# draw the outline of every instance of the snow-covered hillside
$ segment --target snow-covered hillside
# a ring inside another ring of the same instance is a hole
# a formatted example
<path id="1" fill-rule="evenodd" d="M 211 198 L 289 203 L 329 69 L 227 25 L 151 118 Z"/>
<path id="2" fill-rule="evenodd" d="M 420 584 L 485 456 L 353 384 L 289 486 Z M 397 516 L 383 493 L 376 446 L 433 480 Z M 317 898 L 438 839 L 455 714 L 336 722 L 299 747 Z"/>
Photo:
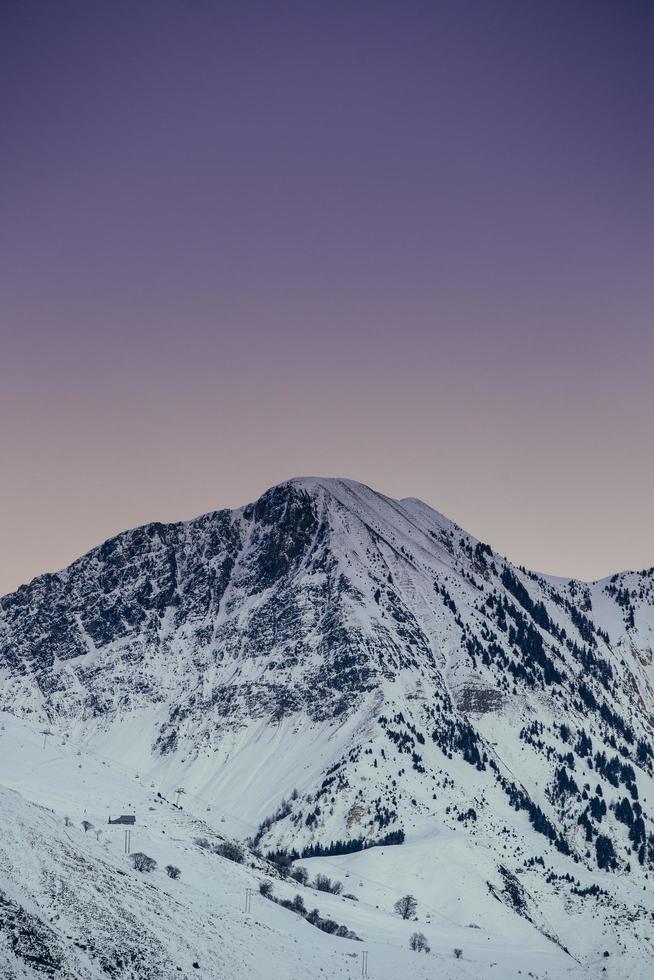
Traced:
<path id="1" fill-rule="evenodd" d="M 59 854 L 54 880 L 66 882 L 79 862 L 109 861 L 110 876 L 127 870 L 121 850 L 61 825 L 72 802 L 95 823 L 131 802 L 148 813 L 151 850 L 176 833 L 188 857 L 188 914 L 164 928 L 164 908 L 142 914 L 173 964 L 172 948 L 209 948 L 201 904 L 222 901 L 199 886 L 194 868 L 211 858 L 230 882 L 272 873 L 266 855 L 339 877 L 360 902 L 321 893 L 316 905 L 369 943 L 389 942 L 370 976 L 433 976 L 434 956 L 447 957 L 447 977 L 499 975 L 649 977 L 654 967 L 654 922 L 648 886 L 654 869 L 653 692 L 654 569 L 588 584 L 520 570 L 418 500 L 394 501 L 350 480 L 302 478 L 274 487 L 253 504 L 174 525 L 150 525 L 115 537 L 56 575 L 43 576 L 0 600 L 0 708 L 8 713 L 0 782 L 6 789 L 0 805 L 28 842 L 34 863 Z M 357 942 L 325 934 L 274 902 L 258 899 L 289 949 L 307 944 L 328 977 L 332 955 L 360 974 Z M 256 967 L 237 967 L 248 932 L 227 902 L 215 913 L 226 925 L 224 963 L 203 952 L 205 976 L 257 976 Z M 250 870 L 196 850 L 197 820 L 212 832 L 249 842 L 260 854 Z M 433 950 L 429 955 L 408 951 L 408 937 L 418 926 L 392 916 L 393 902 L 406 891 L 417 897 L 419 924 Z M 15 856 L 12 900 L 45 923 L 50 915 L 50 892 L 21 893 L 20 861 Z M 295 976 L 285 951 L 279 962 L 267 976 Z M 50 731 L 37 768 L 34 731 Z M 180 885 L 162 877 L 156 887 L 179 898 Z M 297 885 L 278 881 L 279 897 L 296 894 Z M 147 887 L 127 865 L 130 889 Z M 83 780 L 94 781 L 90 800 Z"/>
<path id="2" fill-rule="evenodd" d="M 3 821 L 0 850 L 0 977 L 48 976 L 84 980 L 109 977 L 167 978 L 186 977 L 305 980 L 361 976 L 362 951 L 367 951 L 370 976 L 386 980 L 409 976 L 422 980 L 432 977 L 435 965 L 457 980 L 468 980 L 492 970 L 497 977 L 517 977 L 531 967 L 537 977 L 569 977 L 576 964 L 557 947 L 498 905 L 492 924 L 481 920 L 476 892 L 481 876 L 468 888 L 465 897 L 471 924 L 460 924 L 429 903 L 455 905 L 446 880 L 425 887 L 420 846 L 414 847 L 407 858 L 398 847 L 385 849 L 389 867 L 344 862 L 336 869 L 321 859 L 305 862 L 313 877 L 323 871 L 343 881 L 347 895 L 332 895 L 281 877 L 274 866 L 249 854 L 242 865 L 198 847 L 196 840 L 219 841 L 224 833 L 221 817 L 213 816 L 219 833 L 206 821 L 162 798 L 151 782 L 124 771 L 55 735 L 46 737 L 12 716 L 0 715 L 0 811 Z M 392 869 L 403 869 L 406 880 L 417 881 L 419 923 L 402 920 L 391 911 L 401 882 L 378 887 L 371 875 Z M 305 904 L 357 934 L 357 940 L 327 934 L 259 892 L 261 882 L 271 882 L 275 898 L 292 902 L 299 893 Z M 125 828 L 108 824 L 106 815 L 126 808 L 138 818 L 131 832 L 131 848 L 155 859 L 159 866 L 150 874 L 135 871 L 124 848 Z M 432 944 L 429 955 L 411 953 L 407 940 L 419 928 Z M 167 863 L 181 869 L 180 878 L 171 879 L 163 872 Z M 463 950 L 460 961 L 453 956 L 455 947 Z M 246 908 L 248 888 L 252 890 L 249 912 Z"/>

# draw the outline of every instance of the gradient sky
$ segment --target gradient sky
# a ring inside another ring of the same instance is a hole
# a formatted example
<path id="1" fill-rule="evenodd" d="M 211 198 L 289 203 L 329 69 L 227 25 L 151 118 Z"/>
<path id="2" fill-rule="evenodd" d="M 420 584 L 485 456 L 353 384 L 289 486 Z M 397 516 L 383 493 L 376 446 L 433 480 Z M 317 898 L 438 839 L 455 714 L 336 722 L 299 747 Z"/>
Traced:
<path id="1" fill-rule="evenodd" d="M 394 496 L 419 496 L 516 561 L 540 570 L 588 578 L 654 564 L 654 3 L 625 0 L 472 0 L 226 3 L 212 0 L 2 0 L 0 10 L 0 594 L 44 571 L 61 567 L 112 533 L 149 520 L 174 520 L 246 502 L 279 480 L 298 474 L 349 475 Z"/>

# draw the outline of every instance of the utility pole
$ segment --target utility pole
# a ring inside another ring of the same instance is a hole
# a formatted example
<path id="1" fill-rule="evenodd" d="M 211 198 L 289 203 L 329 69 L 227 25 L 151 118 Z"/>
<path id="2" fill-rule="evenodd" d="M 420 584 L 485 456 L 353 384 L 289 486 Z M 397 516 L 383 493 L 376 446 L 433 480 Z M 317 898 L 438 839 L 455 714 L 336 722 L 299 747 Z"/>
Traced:
<path id="1" fill-rule="evenodd" d="M 244 911 L 247 913 L 251 913 L 251 900 L 253 892 L 253 888 L 246 888 L 245 893 L 245 907 Z"/>
<path id="2" fill-rule="evenodd" d="M 54 734 L 49 730 L 43 730 L 42 733 L 44 737 L 43 742 L 43 749 L 44 751 L 46 747 L 46 743 L 48 735 Z"/>
<path id="3" fill-rule="evenodd" d="M 362 958 L 362 967 L 361 974 L 362 978 L 369 978 L 368 969 L 368 951 L 363 950 L 361 954 Z"/>
<path id="4" fill-rule="evenodd" d="M 131 853 L 131 830 L 126 829 L 124 833 L 124 853 L 129 854 Z"/>

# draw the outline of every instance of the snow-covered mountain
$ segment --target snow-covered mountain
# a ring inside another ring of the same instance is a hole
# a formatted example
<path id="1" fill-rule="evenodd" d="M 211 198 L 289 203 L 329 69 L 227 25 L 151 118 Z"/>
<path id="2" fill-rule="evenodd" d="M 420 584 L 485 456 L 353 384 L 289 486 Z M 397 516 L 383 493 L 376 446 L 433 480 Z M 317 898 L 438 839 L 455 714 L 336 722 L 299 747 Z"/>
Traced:
<path id="1" fill-rule="evenodd" d="M 649 977 L 654 964 L 654 921 L 648 883 L 654 867 L 654 672 L 654 570 L 624 573 L 590 584 L 521 570 L 417 499 L 395 501 L 351 480 L 299 478 L 270 489 L 254 504 L 173 525 L 152 524 L 117 536 L 57 574 L 43 576 L 0 600 L 0 708 L 34 730 L 48 729 L 63 747 L 153 782 L 168 797 L 182 783 L 185 808 L 267 854 L 284 853 L 306 864 L 357 876 L 372 908 L 406 890 L 459 929 L 478 916 L 496 935 L 506 935 L 506 915 L 515 925 L 523 952 L 536 937 L 552 950 L 551 975 Z"/>

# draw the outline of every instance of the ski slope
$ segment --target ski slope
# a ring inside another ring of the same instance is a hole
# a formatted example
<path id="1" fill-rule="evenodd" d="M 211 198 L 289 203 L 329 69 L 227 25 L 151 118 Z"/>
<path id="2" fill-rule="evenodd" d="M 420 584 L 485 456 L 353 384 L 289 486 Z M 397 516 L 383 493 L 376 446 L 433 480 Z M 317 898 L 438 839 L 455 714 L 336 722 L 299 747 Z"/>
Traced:
<path id="1" fill-rule="evenodd" d="M 581 966 L 530 924 L 489 897 L 485 877 L 492 869 L 472 865 L 463 835 L 442 834 L 397 847 L 375 848 L 352 855 L 303 861 L 312 876 L 319 871 L 342 881 L 345 891 L 358 900 L 319 892 L 279 877 L 274 867 L 250 854 L 246 867 L 209 853 L 193 844 L 196 836 L 215 836 L 224 826 L 219 807 L 197 812 L 185 799 L 181 810 L 157 796 L 157 782 L 120 769 L 73 740 L 47 735 L 4 713 L 0 722 L 0 813 L 4 830 L 0 840 L 0 881 L 5 919 L 0 935 L 0 975 L 7 978 L 44 976 L 28 956 L 59 964 L 51 975 L 66 978 L 202 976 L 230 980 L 251 977 L 272 980 L 355 977 L 361 974 L 361 950 L 368 950 L 370 976 L 385 980 L 408 976 L 421 980 L 438 975 L 460 980 L 481 976 L 559 978 L 593 977 L 600 964 Z M 329 936 L 258 893 L 260 881 L 272 880 L 275 895 L 285 899 L 301 893 L 306 905 L 354 930 L 361 942 Z M 130 845 L 156 859 L 159 868 L 150 875 L 134 871 L 124 850 L 125 828 L 107 825 L 107 817 L 124 812 L 137 814 Z M 417 921 L 403 921 L 391 911 L 395 900 L 407 891 L 418 899 Z M 15 945 L 7 924 L 7 904 L 26 916 L 28 938 Z M 611 955 L 607 977 L 647 977 L 646 970 Z M 424 932 L 432 949 L 429 954 L 410 952 L 407 941 L 414 930 Z M 170 880 L 162 870 L 167 863 L 181 868 L 180 880 Z M 244 911 L 247 888 L 253 889 L 250 913 Z M 83 819 L 94 825 L 86 834 L 80 825 Z M 462 959 L 455 959 L 453 949 L 463 949 Z"/>

